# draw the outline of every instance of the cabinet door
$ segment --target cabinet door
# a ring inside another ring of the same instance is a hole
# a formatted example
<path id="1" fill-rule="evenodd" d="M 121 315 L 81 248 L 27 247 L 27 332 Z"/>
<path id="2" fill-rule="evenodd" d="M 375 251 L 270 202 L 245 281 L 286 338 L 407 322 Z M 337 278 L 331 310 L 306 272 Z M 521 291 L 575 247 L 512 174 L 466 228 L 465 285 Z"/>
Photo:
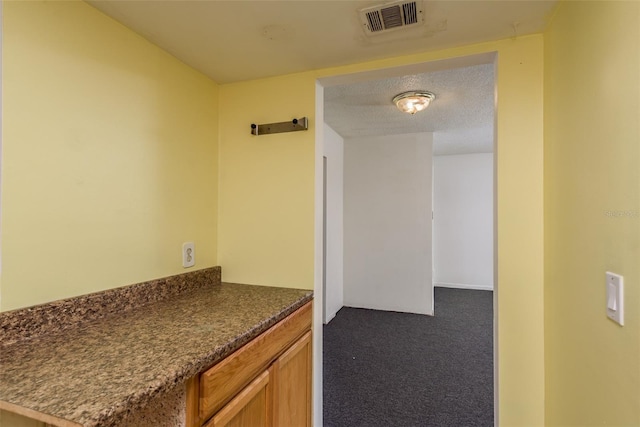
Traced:
<path id="1" fill-rule="evenodd" d="M 274 411 L 274 427 L 311 427 L 311 366 L 312 362 L 311 341 L 311 332 L 308 332 L 294 344 L 281 356 L 277 360 L 272 367 L 274 379 L 274 395 L 273 399 Z"/>
<path id="2" fill-rule="evenodd" d="M 312 303 L 308 303 L 254 339 L 217 364 L 200 375 L 200 388 L 198 394 L 199 419 L 206 420 L 219 411 L 251 381 L 272 364 L 280 354 L 296 342 L 297 338 L 301 336 L 311 328 L 312 310 Z"/>
<path id="3" fill-rule="evenodd" d="M 265 371 L 246 387 L 206 423 L 205 427 L 271 427 L 271 421 L 272 413 L 271 411 L 272 403 L 270 381 L 270 371 Z"/>

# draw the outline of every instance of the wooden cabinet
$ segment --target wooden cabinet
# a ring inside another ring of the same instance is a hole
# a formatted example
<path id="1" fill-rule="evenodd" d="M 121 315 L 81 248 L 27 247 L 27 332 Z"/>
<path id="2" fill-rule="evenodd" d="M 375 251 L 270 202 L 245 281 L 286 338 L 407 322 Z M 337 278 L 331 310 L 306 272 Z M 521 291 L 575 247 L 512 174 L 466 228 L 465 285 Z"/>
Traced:
<path id="1" fill-rule="evenodd" d="M 187 427 L 232 427 L 302 427 L 311 425 L 311 371 L 312 367 L 311 336 L 311 302 L 304 306 L 215 365 L 187 382 Z"/>
<path id="2" fill-rule="evenodd" d="M 274 426 L 283 427 L 311 427 L 311 362 L 312 358 L 311 349 L 311 332 L 308 332 L 278 358 L 271 370 L 275 379 L 274 386 L 273 406 Z"/>
<path id="3" fill-rule="evenodd" d="M 257 378 L 245 388 L 206 423 L 204 427 L 240 427 L 244 426 L 269 427 L 272 425 L 270 421 L 272 388 L 270 385 L 270 371 L 265 371 Z"/>

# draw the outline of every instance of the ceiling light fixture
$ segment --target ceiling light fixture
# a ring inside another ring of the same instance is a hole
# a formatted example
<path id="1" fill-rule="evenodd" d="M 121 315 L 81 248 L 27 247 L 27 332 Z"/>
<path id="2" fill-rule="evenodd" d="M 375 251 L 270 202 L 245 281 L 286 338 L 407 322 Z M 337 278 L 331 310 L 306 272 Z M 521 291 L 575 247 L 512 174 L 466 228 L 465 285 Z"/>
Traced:
<path id="1" fill-rule="evenodd" d="M 394 97 L 392 101 L 400 111 L 414 115 L 414 114 L 427 108 L 431 102 L 435 99 L 435 94 L 427 91 L 408 91 L 399 94 Z"/>

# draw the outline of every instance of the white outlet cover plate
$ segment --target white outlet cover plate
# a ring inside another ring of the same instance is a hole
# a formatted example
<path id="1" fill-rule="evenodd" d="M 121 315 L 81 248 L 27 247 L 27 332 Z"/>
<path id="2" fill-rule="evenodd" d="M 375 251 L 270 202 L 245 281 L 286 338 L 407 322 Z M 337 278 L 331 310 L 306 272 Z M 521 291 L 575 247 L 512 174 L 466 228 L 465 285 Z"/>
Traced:
<path id="1" fill-rule="evenodd" d="M 191 267 L 195 265 L 195 247 L 193 242 L 184 242 L 182 249 L 182 253 L 183 267 L 186 268 Z"/>
<path id="2" fill-rule="evenodd" d="M 622 326 L 624 325 L 624 283 L 623 276 L 610 272 L 606 272 L 606 303 L 607 317 L 614 321 Z"/>

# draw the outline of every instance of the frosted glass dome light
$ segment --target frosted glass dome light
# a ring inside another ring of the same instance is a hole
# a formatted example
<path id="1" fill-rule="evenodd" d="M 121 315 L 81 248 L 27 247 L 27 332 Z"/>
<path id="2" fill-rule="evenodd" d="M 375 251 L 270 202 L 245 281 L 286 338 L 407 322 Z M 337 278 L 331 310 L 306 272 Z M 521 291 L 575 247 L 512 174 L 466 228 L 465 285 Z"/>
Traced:
<path id="1" fill-rule="evenodd" d="M 394 97 L 392 101 L 397 107 L 401 111 L 412 115 L 427 108 L 431 102 L 435 99 L 435 94 L 425 91 L 408 91 L 399 94 Z"/>

